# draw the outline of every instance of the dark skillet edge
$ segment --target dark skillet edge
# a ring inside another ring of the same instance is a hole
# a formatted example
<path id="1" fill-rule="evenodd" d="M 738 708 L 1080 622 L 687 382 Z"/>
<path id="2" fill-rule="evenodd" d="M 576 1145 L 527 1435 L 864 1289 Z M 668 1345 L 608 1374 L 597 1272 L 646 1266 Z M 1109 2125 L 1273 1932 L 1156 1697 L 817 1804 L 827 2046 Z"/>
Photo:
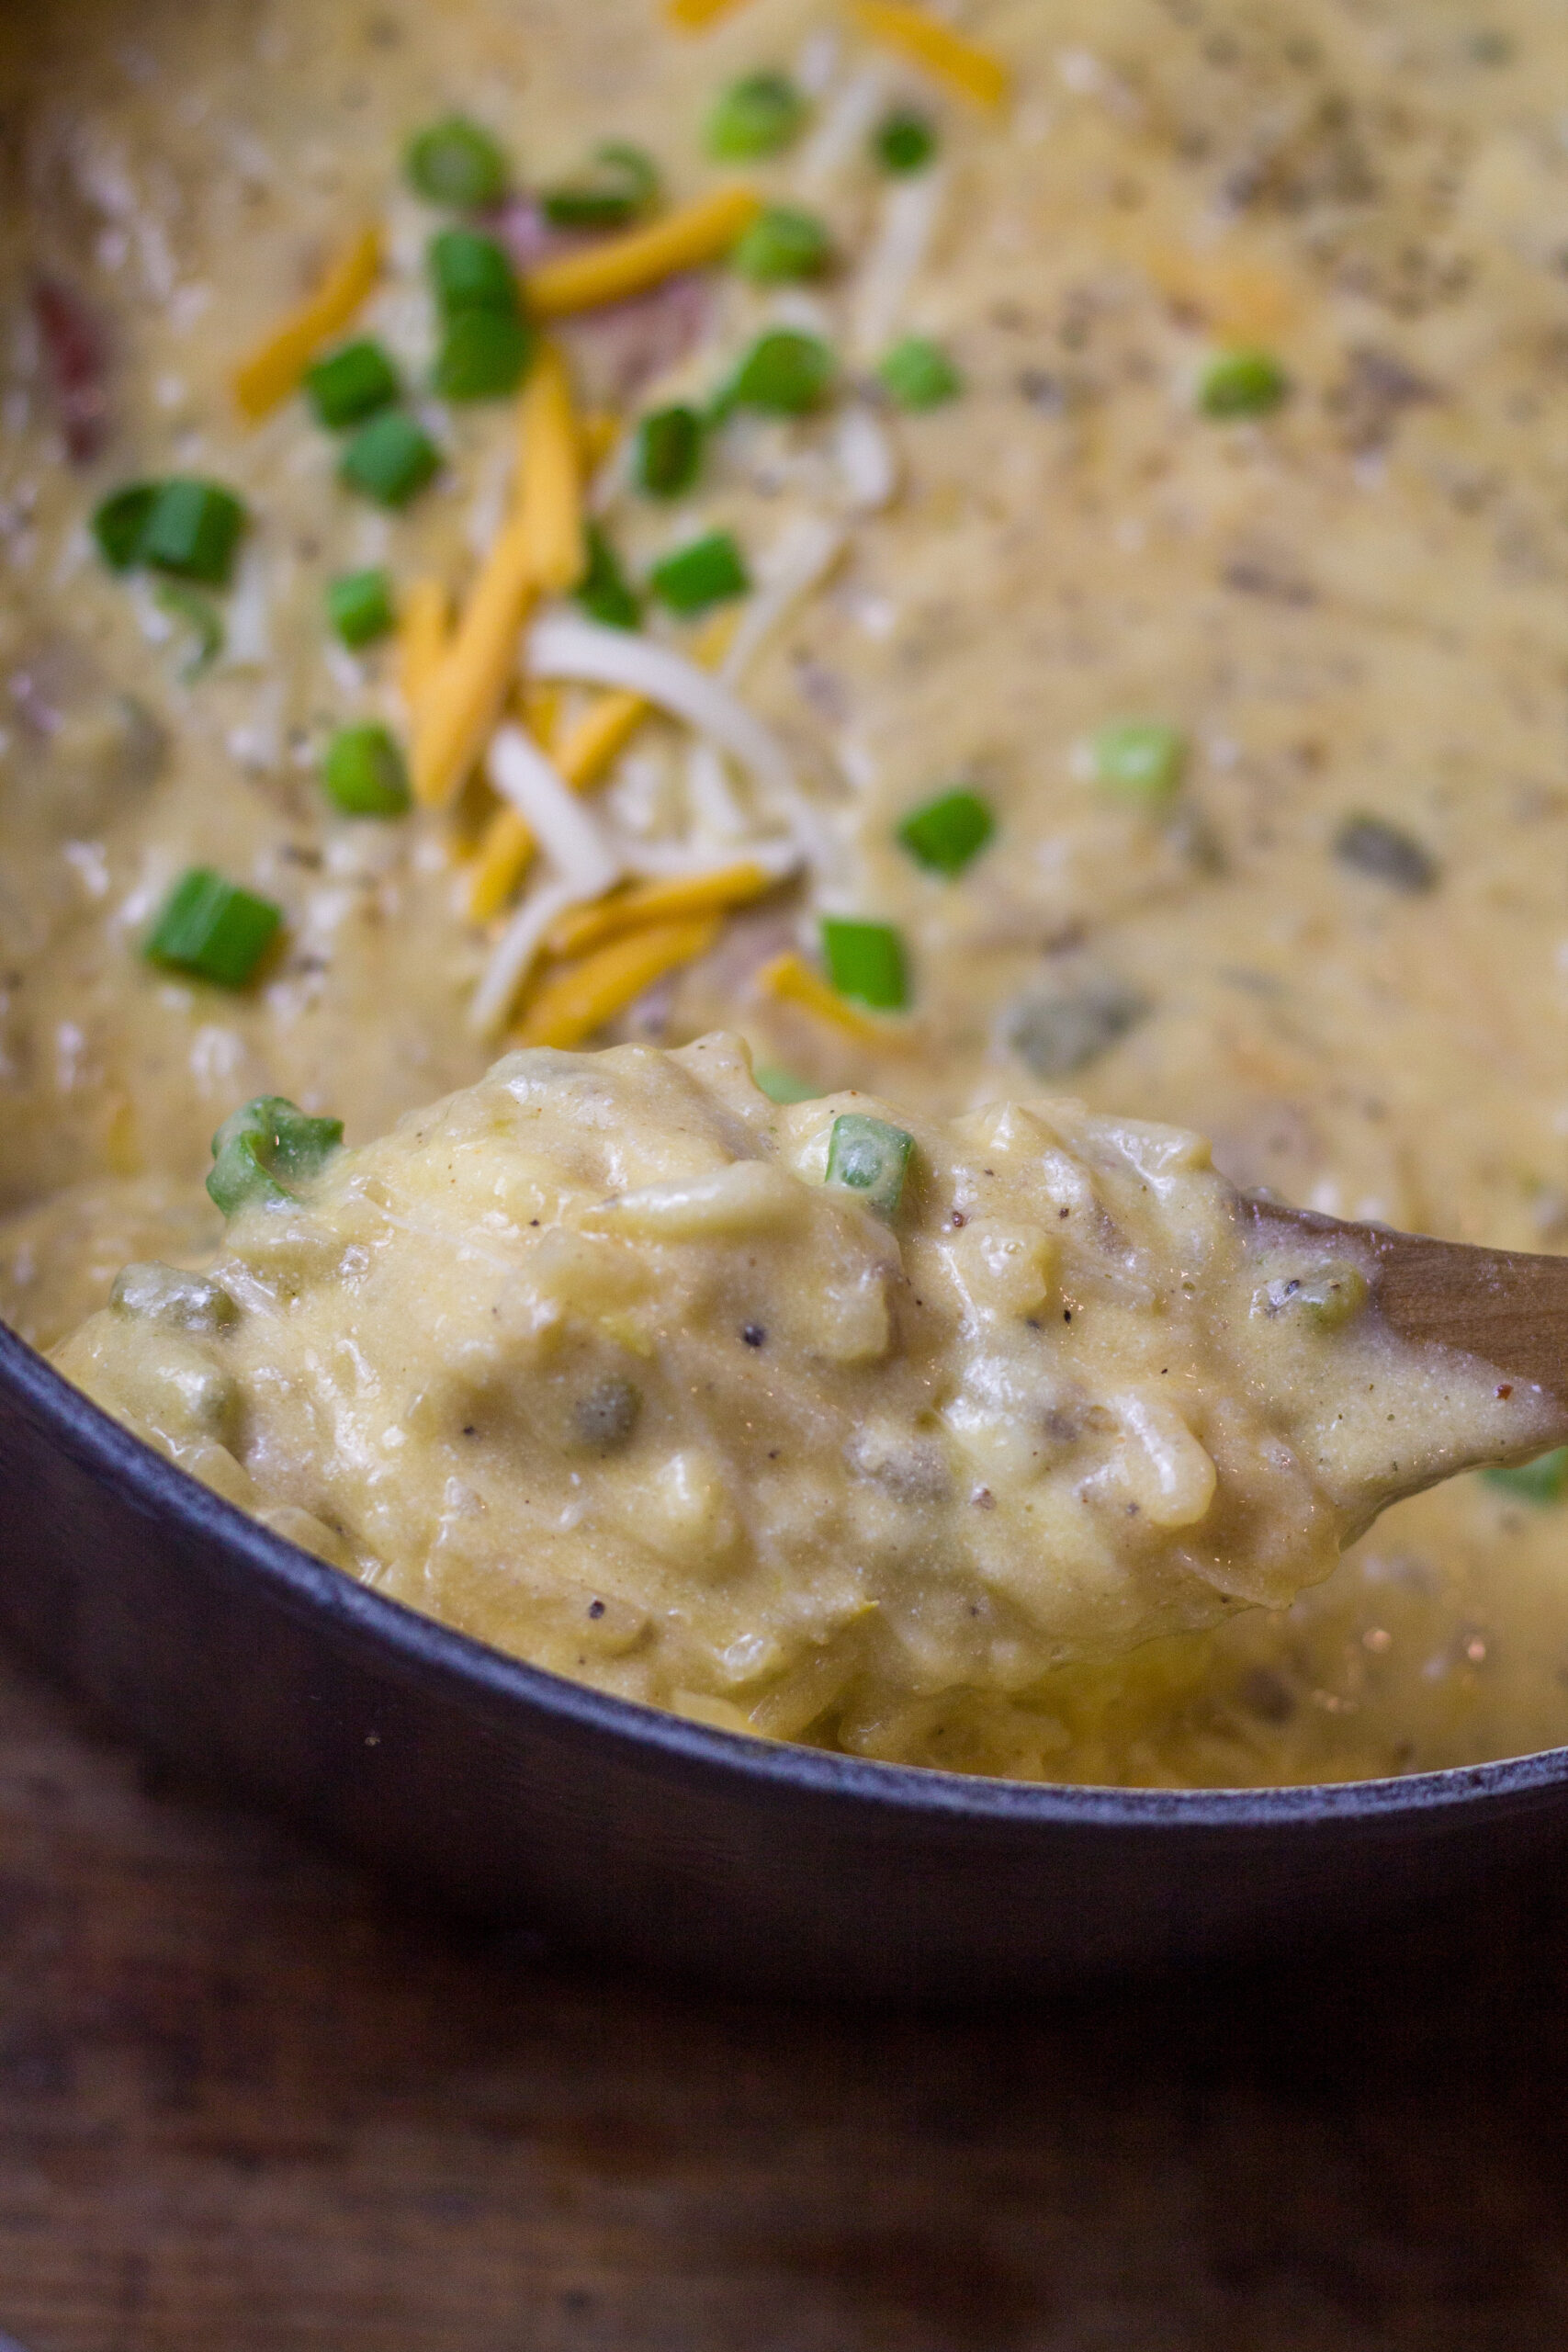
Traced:
<path id="1" fill-rule="evenodd" d="M 673 1762 L 897 1812 L 951 1818 L 1086 1827 L 1172 1825 L 1236 1831 L 1435 1812 L 1568 1790 L 1568 1745 L 1485 1763 L 1385 1779 L 1274 1788 L 1170 1790 L 1009 1781 L 885 1763 L 725 1732 L 603 1692 L 509 1656 L 368 1588 L 278 1536 L 137 1438 L 0 1323 L 0 1404 L 12 1389 L 59 1427 L 62 1442 L 86 1468 L 112 1470 L 129 1501 L 152 1517 L 171 1512 L 189 1528 L 242 1555 L 288 1612 L 334 1635 L 373 1635 L 403 1681 L 416 1680 L 434 1666 L 492 1721 L 519 1702 L 610 1740 L 660 1753 Z"/>

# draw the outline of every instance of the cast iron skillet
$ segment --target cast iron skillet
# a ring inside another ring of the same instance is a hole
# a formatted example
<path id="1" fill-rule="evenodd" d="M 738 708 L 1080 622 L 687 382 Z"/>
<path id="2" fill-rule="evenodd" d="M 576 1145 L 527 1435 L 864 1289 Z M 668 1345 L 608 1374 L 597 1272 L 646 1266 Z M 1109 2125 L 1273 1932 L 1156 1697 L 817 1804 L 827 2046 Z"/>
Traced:
<path id="1" fill-rule="evenodd" d="M 136 1441 L 0 1329 L 0 1623 L 32 1654 L 162 1751 L 290 1815 L 338 1845 L 470 1912 L 732 1984 L 818 1994 L 959 1997 L 1029 1989 L 1065 1976 L 1211 1960 L 1312 1934 L 1342 1938 L 1377 1913 L 1452 1886 L 1483 1861 L 1516 1860 L 1568 1834 L 1568 1750 L 1397 1781 L 1260 1792 L 1152 1792 L 1028 1786 L 884 1766 L 732 1736 L 613 1699 L 514 1661 L 405 1610 L 276 1538 Z"/>

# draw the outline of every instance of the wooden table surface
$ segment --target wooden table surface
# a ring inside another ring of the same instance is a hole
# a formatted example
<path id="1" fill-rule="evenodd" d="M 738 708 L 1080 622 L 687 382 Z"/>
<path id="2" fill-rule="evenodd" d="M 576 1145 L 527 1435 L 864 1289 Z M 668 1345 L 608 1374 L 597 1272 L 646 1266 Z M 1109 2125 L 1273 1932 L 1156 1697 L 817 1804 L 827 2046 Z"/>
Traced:
<path id="1" fill-rule="evenodd" d="M 276 1829 L 146 1765 L 80 1710 L 0 1659 L 0 2322 L 31 2352 L 1522 2352 L 1568 2342 L 1568 1894 L 1551 1871 L 1382 1937 L 1375 1947 L 1166 1991 L 1101 1994 L 979 2016 L 855 2015 L 764 2006 L 639 1983 L 517 1941 L 503 1945 L 406 1908 Z"/>

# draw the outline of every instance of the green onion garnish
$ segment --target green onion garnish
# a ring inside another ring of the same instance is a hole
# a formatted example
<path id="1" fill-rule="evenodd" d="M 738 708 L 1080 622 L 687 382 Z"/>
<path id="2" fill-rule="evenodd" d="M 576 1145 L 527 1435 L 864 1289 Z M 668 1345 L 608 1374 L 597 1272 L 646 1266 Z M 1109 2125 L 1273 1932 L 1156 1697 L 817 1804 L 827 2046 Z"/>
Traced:
<path id="1" fill-rule="evenodd" d="M 721 531 L 709 534 L 666 556 L 649 573 L 649 585 L 654 594 L 675 613 L 688 616 L 701 613 L 716 604 L 747 593 L 750 583 L 744 560 L 732 534 Z"/>
<path id="2" fill-rule="evenodd" d="M 417 192 L 432 202 L 461 210 L 474 210 L 499 201 L 506 190 L 507 164 L 499 145 L 490 134 L 467 119 L 454 116 L 430 128 L 413 140 L 407 153 L 407 175 Z"/>
<path id="3" fill-rule="evenodd" d="M 506 397 L 515 390 L 527 368 L 533 340 L 530 329 L 521 317 L 476 309 L 455 316 L 446 329 L 433 378 L 434 390 L 446 400 L 458 402 Z"/>
<path id="4" fill-rule="evenodd" d="M 249 1205 L 285 1206 L 294 1204 L 297 1188 L 319 1174 L 342 1146 L 343 1122 L 335 1119 L 310 1117 L 284 1098 L 256 1098 L 230 1116 L 212 1138 L 213 1167 L 207 1180 L 207 1192 L 226 1217 Z"/>
<path id="5" fill-rule="evenodd" d="M 622 226 L 650 209 L 659 198 L 660 184 L 657 167 L 643 150 L 626 143 L 609 142 L 596 147 L 592 169 L 578 180 L 546 190 L 539 200 L 546 219 L 554 226 L 565 229 L 608 229 Z"/>
<path id="6" fill-rule="evenodd" d="M 347 345 L 309 368 L 304 380 L 307 395 L 319 422 L 329 430 L 339 430 L 363 421 L 397 400 L 400 388 L 396 368 L 382 346 L 372 339 L 362 339 Z"/>
<path id="7" fill-rule="evenodd" d="M 356 650 L 388 634 L 396 624 L 391 579 L 385 569 L 373 569 L 332 580 L 326 591 L 328 617 L 333 629 L 344 645 Z"/>
<path id="8" fill-rule="evenodd" d="M 363 724 L 341 729 L 332 741 L 322 767 L 322 784 L 328 797 L 341 813 L 351 816 L 389 817 L 405 814 L 411 800 L 408 773 L 401 751 L 386 727 L 377 724 Z"/>
<path id="9" fill-rule="evenodd" d="M 761 1065 L 753 1071 L 755 1084 L 767 1099 L 778 1105 L 788 1105 L 818 1098 L 820 1091 L 813 1082 L 802 1080 L 780 1066 Z"/>
<path id="10" fill-rule="evenodd" d="M 933 159 L 938 142 L 934 126 L 928 118 L 907 110 L 897 110 L 886 117 L 873 134 L 872 152 L 874 159 L 888 175 L 906 175 L 919 172 Z"/>
<path id="11" fill-rule="evenodd" d="M 790 207 L 773 207 L 757 217 L 740 238 L 730 257 L 736 269 L 755 282 L 769 283 L 805 279 L 821 276 L 831 258 L 831 243 L 825 224 L 813 214 Z"/>
<path id="12" fill-rule="evenodd" d="M 897 828 L 897 838 L 922 867 L 953 877 L 965 868 L 993 837 L 996 820 L 988 804 L 968 788 L 957 788 L 934 798 L 911 813 Z"/>
<path id="13" fill-rule="evenodd" d="M 704 424 L 699 413 L 686 405 L 673 405 L 645 416 L 639 426 L 636 443 L 635 473 L 638 487 L 652 496 L 676 497 L 692 486 L 701 463 Z"/>
<path id="14" fill-rule="evenodd" d="M 1168 797 L 1180 785 L 1188 752 L 1187 740 L 1179 729 L 1161 722 L 1130 721 L 1105 726 L 1092 738 L 1091 755 L 1095 777 L 1101 785 L 1127 797 L 1150 803 Z"/>
<path id="15" fill-rule="evenodd" d="M 282 910 L 276 905 L 232 885 L 212 868 L 190 868 L 177 882 L 164 902 L 142 951 L 149 961 L 232 989 L 243 988 L 254 975 L 282 923 Z"/>
<path id="16" fill-rule="evenodd" d="M 1290 388 L 1280 361 L 1265 350 L 1251 348 L 1224 353 L 1211 362 L 1199 383 L 1198 406 L 1203 414 L 1219 421 L 1254 417 L 1268 413 L 1282 403 Z"/>
<path id="17" fill-rule="evenodd" d="M 878 365 L 877 373 L 887 391 L 899 405 L 910 411 L 925 411 L 954 398 L 963 390 L 963 379 L 953 363 L 937 344 L 920 336 L 905 338 L 887 352 Z"/>
<path id="18" fill-rule="evenodd" d="M 706 142 L 709 153 L 720 161 L 746 161 L 777 154 L 792 143 L 803 129 L 808 113 L 807 102 L 786 75 L 776 72 L 761 72 L 739 80 L 718 99 L 706 122 Z"/>
<path id="19" fill-rule="evenodd" d="M 188 631 L 193 641 L 191 654 L 180 671 L 181 683 L 190 684 L 203 674 L 220 656 L 226 639 L 223 619 L 210 601 L 197 591 L 175 581 L 161 582 L 154 591 L 155 600 L 162 610 Z"/>
<path id="20" fill-rule="evenodd" d="M 829 1187 L 853 1193 L 866 1206 L 884 1217 L 892 1218 L 899 1205 L 915 1139 L 906 1131 L 865 1114 L 850 1114 L 838 1116 L 831 1129 L 826 1182 Z"/>
<path id="21" fill-rule="evenodd" d="M 601 526 L 591 523 L 586 533 L 588 564 L 584 578 L 575 593 L 577 602 L 589 616 L 606 627 L 635 630 L 641 618 L 640 601 L 626 579 L 615 548 Z"/>
<path id="22" fill-rule="evenodd" d="M 152 482 L 132 484 L 111 495 L 97 507 L 92 518 L 92 530 L 105 561 L 116 571 L 130 571 L 141 560 L 146 526 L 160 494 L 160 484 Z"/>
<path id="23" fill-rule="evenodd" d="M 520 307 L 516 276 L 509 256 L 494 239 L 463 228 L 445 231 L 431 241 L 427 259 L 438 304 L 448 321 L 462 313 L 477 311 L 515 314 Z"/>
<path id="24" fill-rule="evenodd" d="M 1489 1469 L 1483 1475 L 1488 1484 L 1515 1498 L 1540 1506 L 1549 1505 L 1568 1498 L 1568 1445 L 1539 1456 L 1535 1461 L 1517 1467 Z"/>
<path id="25" fill-rule="evenodd" d="M 226 489 L 207 481 L 175 478 L 162 484 L 144 523 L 138 559 L 149 566 L 205 585 L 226 587 L 231 575 L 234 552 L 248 518 L 243 503 Z"/>
<path id="26" fill-rule="evenodd" d="M 897 1011 L 906 1008 L 908 999 L 907 961 L 902 935 L 889 924 L 826 916 L 821 926 L 823 950 L 830 981 L 840 994 L 875 1010 Z"/>
<path id="27" fill-rule="evenodd" d="M 811 334 L 795 329 L 778 329 L 762 335 L 745 356 L 716 406 L 720 416 L 739 406 L 776 414 L 805 414 L 820 407 L 829 396 L 837 366 L 829 345 Z"/>
<path id="28" fill-rule="evenodd" d="M 427 484 L 439 468 L 439 453 L 420 424 L 400 411 L 386 411 L 359 430 L 347 446 L 339 470 L 344 483 L 388 507 L 401 507 Z"/>

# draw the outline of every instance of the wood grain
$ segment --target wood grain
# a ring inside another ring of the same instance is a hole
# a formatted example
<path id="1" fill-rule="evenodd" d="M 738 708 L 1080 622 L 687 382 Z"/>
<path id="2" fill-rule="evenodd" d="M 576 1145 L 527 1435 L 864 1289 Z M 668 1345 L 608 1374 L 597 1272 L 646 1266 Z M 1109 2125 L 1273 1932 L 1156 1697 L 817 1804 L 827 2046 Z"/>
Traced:
<path id="1" fill-rule="evenodd" d="M 1292 1233 L 1342 1246 L 1374 1275 L 1378 1306 L 1392 1329 L 1411 1339 L 1465 1350 L 1521 1382 L 1534 1383 L 1562 1403 L 1568 1430 L 1568 1256 L 1498 1251 L 1340 1220 L 1254 1198 L 1247 1204 L 1257 1230 L 1269 1240 Z"/>
<path id="2" fill-rule="evenodd" d="M 535 1947 L 490 1943 L 406 1911 L 276 1831 L 159 1775 L 0 1659 L 0 2324 L 33 2352 L 1527 2352 L 1568 2341 L 1568 1897 L 1559 1874 L 1489 1890 L 1359 1950 L 1180 1988 L 1107 1995 L 988 2017 L 853 2016 L 722 2001 L 609 1976 Z"/>

